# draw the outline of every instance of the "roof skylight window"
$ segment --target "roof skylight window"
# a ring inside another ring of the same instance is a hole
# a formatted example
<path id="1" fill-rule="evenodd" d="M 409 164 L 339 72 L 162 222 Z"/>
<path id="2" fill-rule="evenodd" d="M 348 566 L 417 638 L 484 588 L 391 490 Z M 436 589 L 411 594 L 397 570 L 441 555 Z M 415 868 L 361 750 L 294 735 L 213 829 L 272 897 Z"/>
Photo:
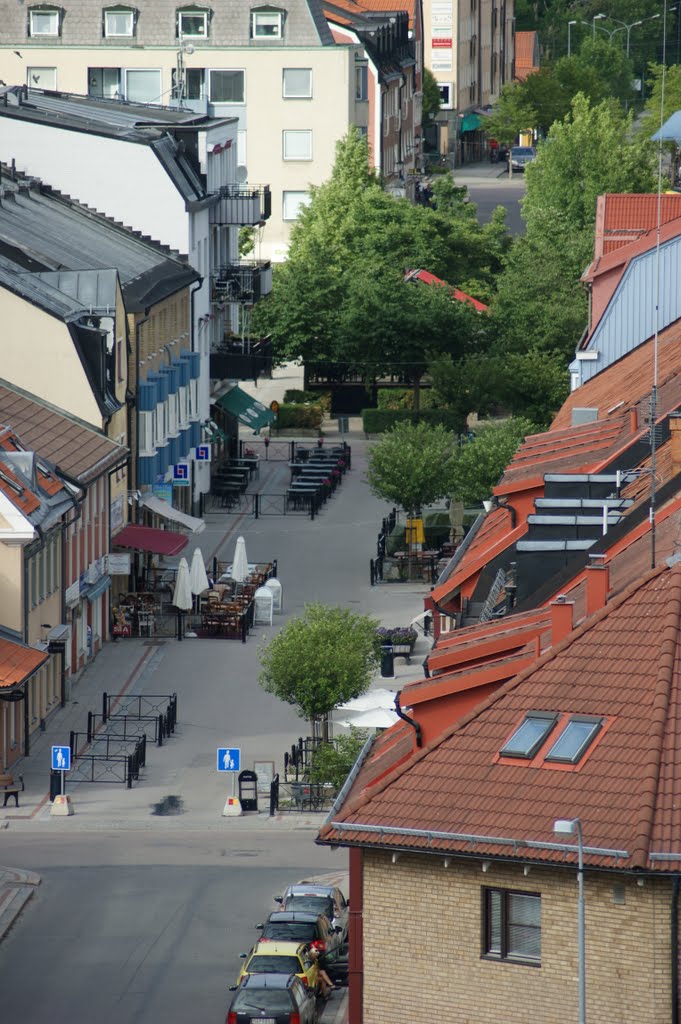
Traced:
<path id="1" fill-rule="evenodd" d="M 546 755 L 545 760 L 570 764 L 576 764 L 580 759 L 601 728 L 603 719 L 590 716 L 572 716 Z"/>
<path id="2" fill-rule="evenodd" d="M 558 715 L 552 712 L 530 712 L 502 749 L 501 756 L 531 759 L 543 743 L 556 722 Z"/>

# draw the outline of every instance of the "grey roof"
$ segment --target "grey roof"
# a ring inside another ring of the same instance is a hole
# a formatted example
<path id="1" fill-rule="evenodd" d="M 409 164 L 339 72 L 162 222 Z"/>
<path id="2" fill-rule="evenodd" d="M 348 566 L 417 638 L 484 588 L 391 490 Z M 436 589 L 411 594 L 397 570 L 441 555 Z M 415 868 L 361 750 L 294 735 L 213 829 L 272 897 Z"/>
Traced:
<path id="1" fill-rule="evenodd" d="M 40 272 L 51 271 L 118 270 L 128 312 L 134 312 L 153 304 L 198 280 L 200 275 L 168 248 L 150 240 L 31 179 L 18 176 L 16 181 L 0 172 L 0 255 L 20 269 Z"/>
<path id="2" fill-rule="evenodd" d="M 115 138 L 138 145 L 147 145 L 152 148 L 178 190 L 187 203 L 196 203 L 207 199 L 203 181 L 185 149 L 172 133 L 177 131 L 181 135 L 191 130 L 207 129 L 236 118 L 216 119 L 190 111 L 148 105 L 132 104 L 122 100 L 105 100 L 72 94 L 47 92 L 16 86 L 0 88 L 0 116 L 44 124 L 68 130 Z"/>
<path id="3" fill-rule="evenodd" d="M 79 304 L 79 308 L 91 311 L 115 310 L 117 287 L 117 272 L 111 268 L 106 270 L 60 271 L 43 272 L 33 276 L 51 285 L 60 292 L 70 297 Z"/>
<path id="4" fill-rule="evenodd" d="M 50 283 L 42 279 L 42 275 L 20 272 L 12 262 L 5 259 L 0 254 L 0 286 L 22 297 L 33 304 L 62 319 L 67 322 L 78 318 L 83 312 L 82 306 L 70 296 L 61 292 Z"/>
<path id="5" fill-rule="evenodd" d="M 195 8 L 210 10 L 209 34 L 206 40 L 191 40 L 197 49 L 208 50 L 219 48 L 244 46 L 268 49 L 284 46 L 334 46 L 334 39 L 324 17 L 320 0 L 277 0 L 272 4 L 259 0 L 220 0 L 220 3 L 200 2 L 190 5 Z M 67 47 L 78 46 L 95 46 L 101 50 L 102 65 L 110 63 L 105 54 L 106 48 L 119 51 L 125 47 L 125 39 L 102 38 L 102 0 L 64 0 L 59 5 L 64 13 L 59 45 Z M 132 5 L 138 12 L 135 37 L 129 40 L 129 46 L 177 46 L 176 9 L 191 6 L 183 0 L 136 0 Z M 270 5 L 286 11 L 284 38 L 280 41 L 254 40 L 250 38 L 250 11 Z M 26 8 L 22 3 L 2 3 L 1 44 L 17 47 L 36 42 L 28 36 L 28 21 Z M 48 46 L 53 40 L 46 40 Z"/>

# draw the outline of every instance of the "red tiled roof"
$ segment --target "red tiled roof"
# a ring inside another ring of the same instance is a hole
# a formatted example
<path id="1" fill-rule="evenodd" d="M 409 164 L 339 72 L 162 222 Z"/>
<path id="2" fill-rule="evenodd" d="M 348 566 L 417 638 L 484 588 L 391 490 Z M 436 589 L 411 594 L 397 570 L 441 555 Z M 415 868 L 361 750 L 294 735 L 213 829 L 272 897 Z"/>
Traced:
<path id="1" fill-rule="evenodd" d="M 489 307 L 473 297 L 449 284 L 428 271 L 424 270 L 410 270 L 405 272 L 405 280 L 418 280 L 425 284 L 434 285 L 439 285 L 448 288 L 451 294 L 457 301 L 470 304 L 479 312 L 489 312 Z"/>
<path id="2" fill-rule="evenodd" d="M 546 473 L 587 472 L 595 468 L 614 447 L 618 442 L 622 443 L 630 436 L 628 418 L 621 416 L 607 420 L 594 422 L 526 437 L 512 459 L 494 493 L 509 494 L 509 487 L 519 482 L 542 477 Z"/>
<path id="3" fill-rule="evenodd" d="M 432 673 L 461 669 L 506 655 L 521 649 L 530 641 L 546 630 L 550 622 L 549 610 L 539 609 L 509 615 L 495 620 L 483 622 L 441 635 L 428 657 L 428 667 Z"/>
<path id="4" fill-rule="evenodd" d="M 331 20 L 340 20 L 332 8 L 339 8 L 345 10 L 350 14 L 363 15 L 368 12 L 375 13 L 379 12 L 388 13 L 407 12 L 409 19 L 409 28 L 413 28 L 416 4 L 415 0 L 357 0 L 329 0 L 329 8 L 324 11 L 325 16 Z"/>
<path id="5" fill-rule="evenodd" d="M 188 542 L 188 537 L 180 533 L 138 525 L 127 525 L 112 540 L 112 545 L 155 553 L 170 556 L 178 554 L 185 548 Z"/>
<path id="6" fill-rule="evenodd" d="M 594 259 L 582 276 L 581 281 L 591 282 L 597 277 L 619 267 L 625 267 L 634 258 L 656 247 L 657 243 L 657 229 L 653 228 L 641 234 L 633 241 L 613 250 L 599 258 Z M 681 235 L 681 215 L 662 224 L 660 234 L 661 244 Z"/>
<path id="7" fill-rule="evenodd" d="M 537 31 L 517 31 L 514 35 L 514 43 L 515 49 L 514 53 L 515 73 L 516 79 L 522 81 L 530 74 L 539 70 L 539 53 Z"/>
<path id="8" fill-rule="evenodd" d="M 320 841 L 503 857 L 564 863 L 565 852 L 524 846 L 525 842 L 554 844 L 553 823 L 556 818 L 581 817 L 586 847 L 604 852 L 587 853 L 587 863 L 622 869 L 641 868 L 678 871 L 681 865 L 681 785 L 676 754 L 681 744 L 681 562 L 670 568 L 664 565 L 640 579 L 441 736 L 417 752 L 383 780 L 345 804 L 320 833 Z M 575 770 L 551 769 L 497 758 L 505 742 L 529 710 L 555 711 L 563 722 L 572 714 L 594 715 L 604 720 L 604 729 Z M 679 853 L 678 861 L 649 860 L 650 851 Z M 397 834 L 390 829 L 414 830 L 416 834 Z M 607 853 L 608 849 L 622 851 L 618 860 Z"/>
<path id="9" fill-rule="evenodd" d="M 639 408 L 638 423 L 643 423 L 652 386 L 653 368 L 653 339 L 635 348 L 621 359 L 609 366 L 570 394 L 551 424 L 550 436 L 555 436 L 554 432 L 570 428 L 573 408 L 597 408 L 600 421 L 620 416 L 633 405 Z M 660 411 L 675 409 L 681 399 L 681 319 L 658 334 L 658 407 Z"/>
<path id="10" fill-rule="evenodd" d="M 0 688 L 8 688 L 16 686 L 26 680 L 48 660 L 49 654 L 6 639 L 0 639 Z"/>
<path id="11" fill-rule="evenodd" d="M 594 258 L 598 260 L 603 256 L 635 241 L 642 235 L 656 227 L 658 220 L 658 197 L 656 193 L 638 194 L 616 194 L 608 193 L 598 197 L 596 217 Z M 666 193 L 659 198 L 660 220 L 663 225 L 681 216 L 681 193 Z"/>
<path id="12" fill-rule="evenodd" d="M 39 499 L 18 477 L 9 466 L 0 460 L 0 489 L 18 510 L 28 516 L 39 509 L 41 503 Z"/>

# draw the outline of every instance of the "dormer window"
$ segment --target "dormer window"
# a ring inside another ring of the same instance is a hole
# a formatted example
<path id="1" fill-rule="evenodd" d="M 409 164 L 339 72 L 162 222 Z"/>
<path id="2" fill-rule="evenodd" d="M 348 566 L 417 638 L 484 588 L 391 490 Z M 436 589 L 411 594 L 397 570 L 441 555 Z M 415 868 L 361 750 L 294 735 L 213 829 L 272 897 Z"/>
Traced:
<path id="1" fill-rule="evenodd" d="M 502 757 L 511 757 L 527 759 L 531 759 L 541 746 L 556 722 L 558 715 L 552 712 L 537 712 L 529 712 L 523 721 L 510 738 L 500 752 Z"/>
<path id="2" fill-rule="evenodd" d="M 251 37 L 254 39 L 270 40 L 283 38 L 283 33 L 284 11 L 271 8 L 261 8 L 260 10 L 251 10 Z"/>
<path id="3" fill-rule="evenodd" d="M 105 38 L 129 38 L 134 36 L 135 32 L 135 16 L 136 12 L 131 8 L 119 7 L 112 7 L 103 11 L 103 34 Z"/>
<path id="4" fill-rule="evenodd" d="M 603 723 L 602 719 L 591 716 L 573 715 L 568 722 L 548 752 L 545 756 L 545 761 L 569 764 L 576 764 L 581 758 L 599 731 Z"/>
<path id="5" fill-rule="evenodd" d="M 207 9 L 193 8 L 188 8 L 183 10 L 178 10 L 177 15 L 177 32 L 178 38 L 185 39 L 208 39 L 209 12 Z"/>
<path id="6" fill-rule="evenodd" d="M 54 36 L 60 36 L 62 12 L 61 8 L 41 6 L 33 8 L 29 11 L 29 33 L 31 37 Z"/>

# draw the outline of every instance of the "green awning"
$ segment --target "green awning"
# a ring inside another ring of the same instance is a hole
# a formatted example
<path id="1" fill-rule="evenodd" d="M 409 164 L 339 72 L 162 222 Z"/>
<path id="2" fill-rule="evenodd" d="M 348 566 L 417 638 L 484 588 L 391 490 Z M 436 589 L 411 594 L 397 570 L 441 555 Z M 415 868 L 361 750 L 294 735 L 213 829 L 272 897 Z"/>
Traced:
<path id="1" fill-rule="evenodd" d="M 482 122 L 481 116 L 475 113 L 469 113 L 464 116 L 461 125 L 461 133 L 477 130 L 480 126 Z"/>
<path id="2" fill-rule="evenodd" d="M 216 401 L 215 405 L 236 418 L 242 423 L 257 432 L 275 420 L 275 416 L 272 411 L 240 389 L 238 386 L 234 386 L 231 390 L 227 392 Z"/>

